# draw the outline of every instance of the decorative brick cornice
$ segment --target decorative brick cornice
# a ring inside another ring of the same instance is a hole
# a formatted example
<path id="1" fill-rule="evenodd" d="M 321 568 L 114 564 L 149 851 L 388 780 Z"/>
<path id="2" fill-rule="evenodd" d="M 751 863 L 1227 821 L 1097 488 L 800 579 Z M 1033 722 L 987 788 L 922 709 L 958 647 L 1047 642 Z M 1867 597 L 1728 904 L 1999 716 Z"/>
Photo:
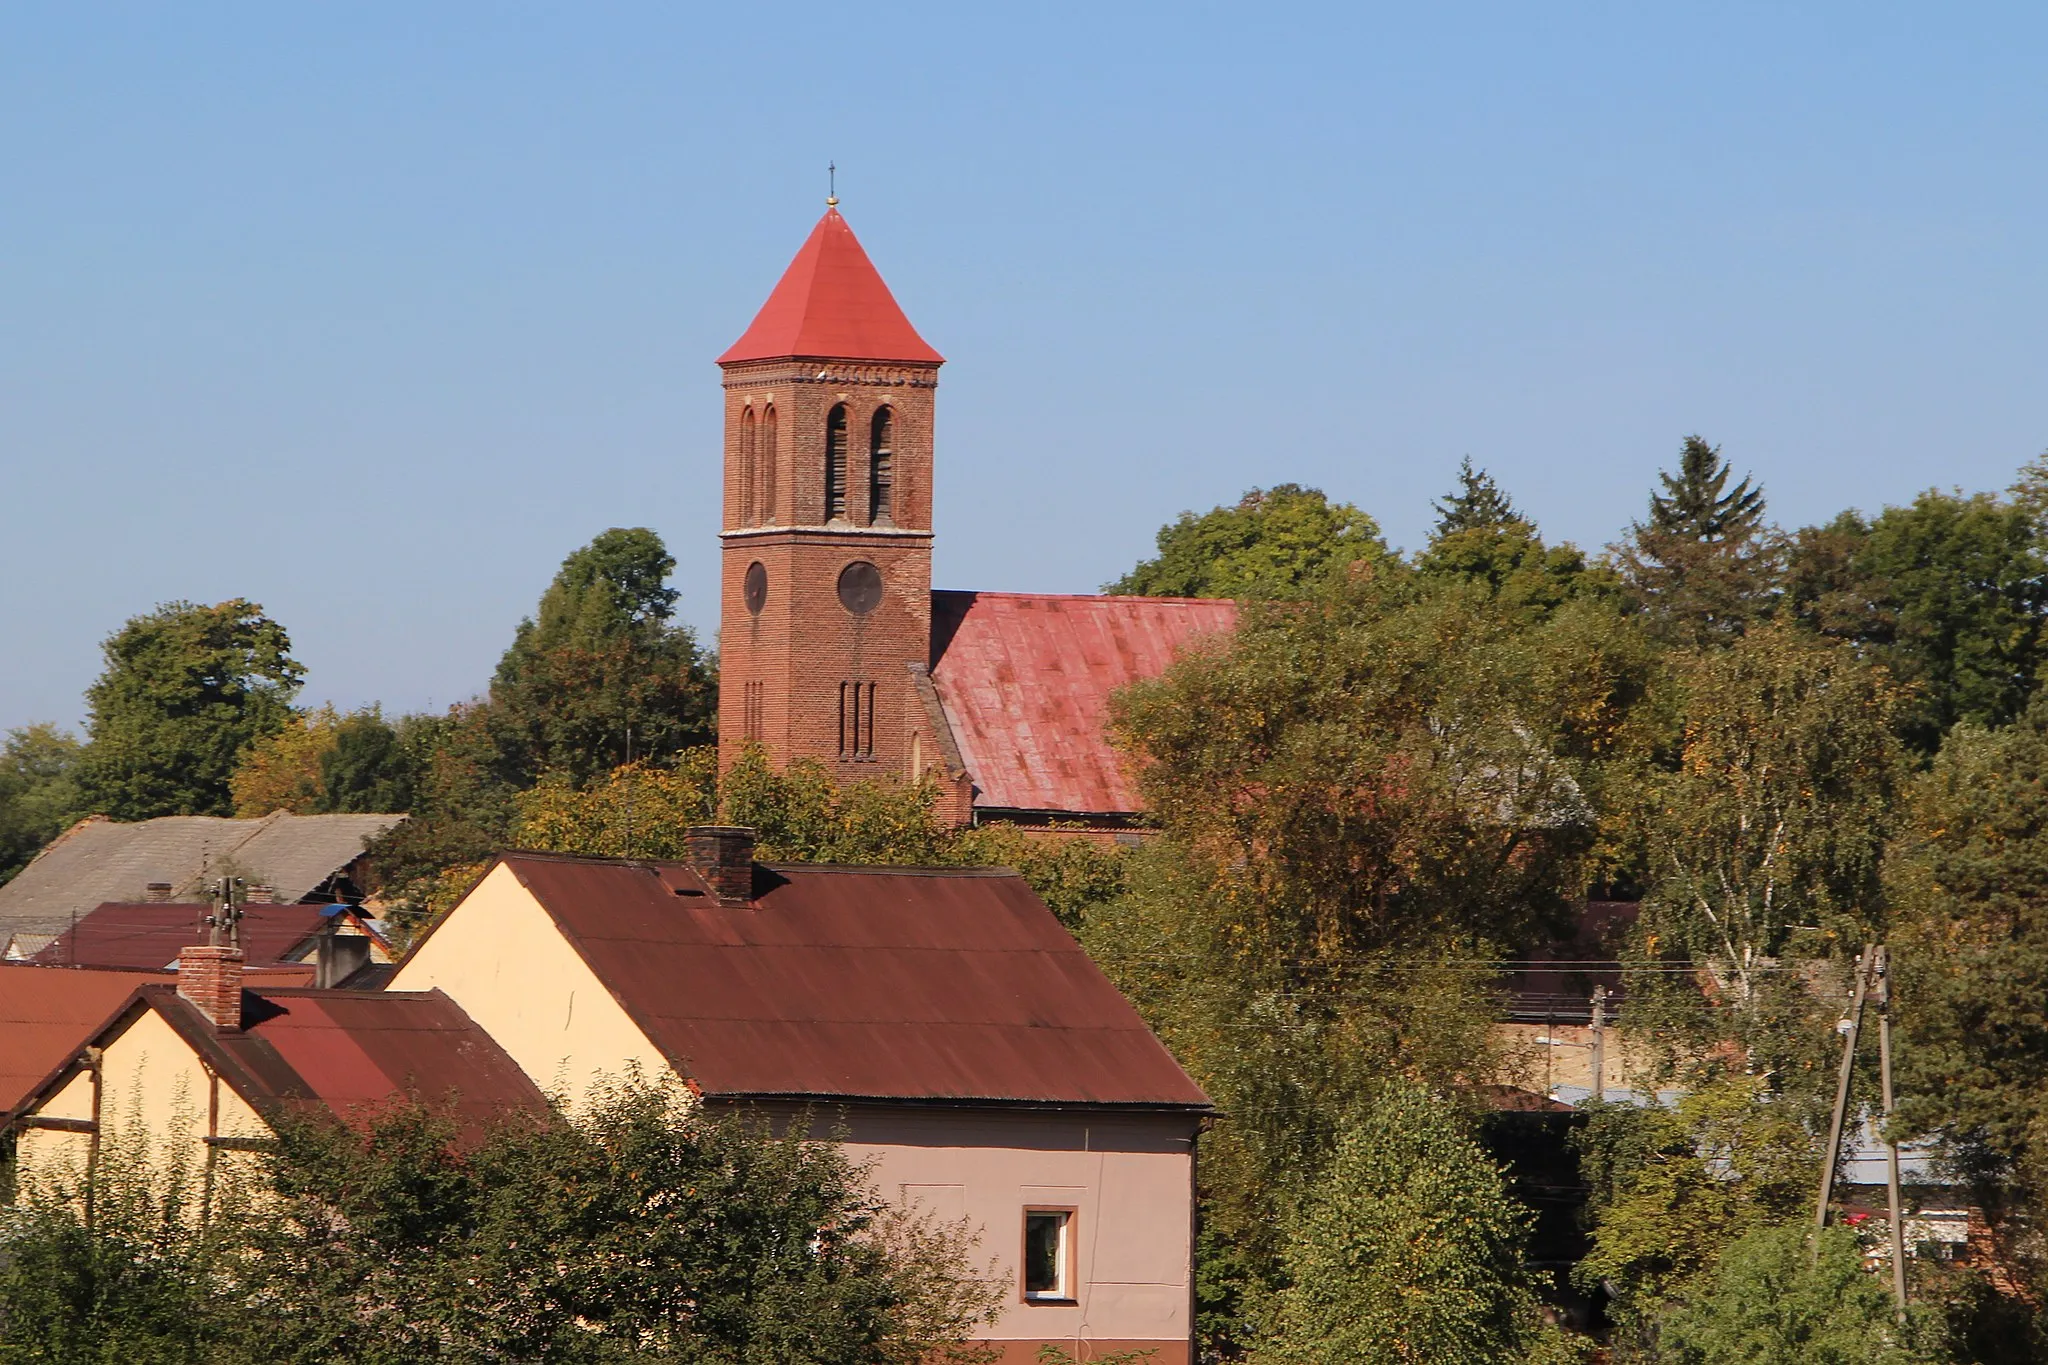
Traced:
<path id="1" fill-rule="evenodd" d="M 724 368 L 724 388 L 731 389 L 762 387 L 772 383 L 801 384 L 854 384 L 869 387 L 903 387 L 929 389 L 937 387 L 937 367 L 911 366 L 819 359 L 794 358 L 769 362 L 737 364 Z"/>
<path id="2" fill-rule="evenodd" d="M 933 531 L 905 528 L 841 524 L 796 526 L 770 525 L 720 531 L 720 538 L 725 541 L 742 540 L 782 543 L 831 541 L 908 543 L 914 546 L 928 547 L 933 539 Z"/>

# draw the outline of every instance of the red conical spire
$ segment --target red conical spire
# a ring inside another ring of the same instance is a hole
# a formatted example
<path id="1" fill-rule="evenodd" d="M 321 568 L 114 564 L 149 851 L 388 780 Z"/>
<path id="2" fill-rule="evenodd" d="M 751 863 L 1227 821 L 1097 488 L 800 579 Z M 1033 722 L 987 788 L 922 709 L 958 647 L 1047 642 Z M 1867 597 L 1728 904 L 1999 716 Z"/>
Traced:
<path id="1" fill-rule="evenodd" d="M 720 364 L 798 357 L 937 365 L 944 359 L 917 334 L 842 216 L 833 207 L 822 217 L 743 336 L 718 359 Z"/>

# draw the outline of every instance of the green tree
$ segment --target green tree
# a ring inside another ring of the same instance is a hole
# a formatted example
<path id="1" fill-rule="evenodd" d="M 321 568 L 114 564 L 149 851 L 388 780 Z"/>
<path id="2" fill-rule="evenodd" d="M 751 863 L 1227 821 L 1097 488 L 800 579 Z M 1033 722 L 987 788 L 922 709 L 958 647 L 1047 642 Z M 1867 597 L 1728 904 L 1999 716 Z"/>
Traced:
<path id="1" fill-rule="evenodd" d="M 339 719 L 330 704 L 309 711 L 292 713 L 278 730 L 257 740 L 244 751 L 229 782 L 237 817 L 258 818 L 279 810 L 309 815 L 321 809 L 324 798 L 322 759 L 333 747 Z"/>
<path id="2" fill-rule="evenodd" d="M 1517 523 L 1527 526 L 1532 524 L 1515 509 L 1511 501 L 1490 474 L 1483 470 L 1476 470 L 1467 455 L 1461 462 L 1458 475 L 1459 487 L 1432 506 L 1439 516 L 1432 537 L 1438 538 L 1466 531 L 1496 529 Z"/>
<path id="3" fill-rule="evenodd" d="M 1789 626 L 1774 625 L 1751 632 L 1729 648 L 1681 658 L 1673 676 L 1684 733 L 1667 769 L 1649 772 L 1639 789 L 1649 888 L 1644 915 L 1657 932 L 1709 959 L 1727 974 L 1738 1006 L 1757 1000 L 1762 972 L 1803 931 L 1807 952 L 1825 952 L 1834 942 L 1861 946 L 1864 933 L 1882 922 L 1881 860 L 1896 814 L 1903 765 L 1893 726 L 1900 695 L 1883 670 L 1862 662 L 1848 646 L 1820 639 Z"/>
<path id="4" fill-rule="evenodd" d="M 663 585 L 675 562 L 652 530 L 613 528 L 567 558 L 541 600 L 535 617 L 522 622 L 494 677 L 490 695 L 491 726 L 500 743 L 502 775 L 519 787 L 528 785 L 543 771 L 562 771 L 578 783 L 633 758 L 672 754 L 711 737 L 716 695 L 712 672 L 687 628 L 671 621 L 676 592 Z"/>
<path id="5" fill-rule="evenodd" d="M 2018 723 L 1997 732 L 1959 724 L 1913 790 L 1908 829 L 1886 871 L 1899 921 L 1893 935 L 1902 1020 L 1910 1020 L 1900 1070 L 1903 1124 L 1908 1130 L 1942 1135 L 1965 1168 L 2007 1185 L 2007 1198 L 2038 1218 L 2048 1214 L 2048 1023 L 2041 1006 L 2048 997 L 2048 702 L 2037 701 Z"/>
<path id="6" fill-rule="evenodd" d="M 2040 522 L 2026 504 L 1981 493 L 1967 497 L 1928 491 L 1907 507 L 1889 507 L 1872 522 L 1846 512 L 1824 527 L 1803 529 L 1792 542 L 1787 573 L 1786 604 L 1802 623 L 1854 643 L 1915 690 L 1899 717 L 1903 736 L 1921 753 L 1932 753 L 1949 727 L 1964 719 L 1991 727 L 2008 723 L 2024 710 L 2048 651 L 2048 556 L 2044 556 Z"/>
<path id="7" fill-rule="evenodd" d="M 47 722 L 9 730 L 0 751 L 0 883 L 12 876 L 79 814 L 80 798 L 76 777 L 82 749 L 77 738 Z"/>
<path id="8" fill-rule="evenodd" d="M 320 813 L 378 813 L 411 811 L 415 805 L 423 758 L 417 739 L 409 740 L 409 733 L 422 727 L 419 718 L 403 717 L 396 725 L 384 718 L 380 709 L 374 706 L 345 715 L 334 728 L 333 745 L 320 755 Z"/>
<path id="9" fill-rule="evenodd" d="M 1277 1333 L 1262 1358 L 1306 1365 L 1424 1365 L 1477 1365 L 1558 1358 L 1563 1343 L 1541 1321 L 1532 1274 L 1523 1259 L 1530 1219 L 1506 1194 L 1501 1176 L 1449 1105 L 1413 1082 L 1397 1079 L 1382 1085 L 1340 1137 L 1332 1160 L 1291 1217 L 1286 1244 L 1290 1283 L 1280 1296 Z"/>
<path id="10" fill-rule="evenodd" d="M 1697 435 L 1684 439 L 1678 473 L 1659 473 L 1664 493 L 1651 493 L 1648 520 L 1631 524 L 1630 539 L 1616 550 L 1631 597 L 1667 639 L 1691 645 L 1726 640 L 1769 611 L 1783 553 L 1764 523 L 1764 494 L 1746 477 L 1730 489 L 1731 469 L 1718 450 Z"/>
<path id="11" fill-rule="evenodd" d="M 1812 1231 L 1797 1224 L 1756 1228 L 1725 1251 L 1713 1276 L 1662 1323 L 1656 1359 L 1678 1365 L 1914 1365 L 1940 1358 L 1918 1344 L 1925 1330 L 1917 1324 L 1902 1328 L 1896 1319 L 1896 1307 L 1882 1282 L 1863 1268 L 1861 1248 L 1854 1234 L 1839 1227 L 1822 1232 L 1817 1261 L 1811 1252 Z"/>
<path id="12" fill-rule="evenodd" d="M 1270 489 L 1252 489 L 1233 507 L 1218 507 L 1203 515 L 1186 512 L 1157 534 L 1158 556 L 1143 562 L 1104 591 L 1118 595 L 1253 598 L 1291 598 L 1356 562 L 1385 565 L 1391 558 L 1374 520 L 1350 504 L 1331 504 L 1321 491 L 1283 483 Z"/>
<path id="13" fill-rule="evenodd" d="M 77 772 L 84 806 L 123 821 L 172 814 L 228 815 L 234 811 L 230 780 L 245 749 L 287 725 L 292 713 L 290 703 L 304 676 L 283 627 L 263 615 L 259 605 L 238 598 L 212 607 L 177 601 L 132 619 L 103 644 L 107 668 L 88 691 L 88 743 Z"/>
<path id="14" fill-rule="evenodd" d="M 1591 1106 L 1588 1125 L 1574 1138 L 1591 1195 L 1592 1249 L 1572 1273 L 1586 1290 L 1604 1289 L 1611 1298 L 1610 1312 L 1630 1339 L 1649 1340 L 1672 1295 L 1715 1266 L 1724 1249 L 1748 1232 L 1809 1211 L 1819 1168 L 1818 1143 L 1791 1106 L 1774 1102 L 1757 1077 L 1720 1075 L 1697 1084 L 1673 1110 L 1612 1104 Z"/>

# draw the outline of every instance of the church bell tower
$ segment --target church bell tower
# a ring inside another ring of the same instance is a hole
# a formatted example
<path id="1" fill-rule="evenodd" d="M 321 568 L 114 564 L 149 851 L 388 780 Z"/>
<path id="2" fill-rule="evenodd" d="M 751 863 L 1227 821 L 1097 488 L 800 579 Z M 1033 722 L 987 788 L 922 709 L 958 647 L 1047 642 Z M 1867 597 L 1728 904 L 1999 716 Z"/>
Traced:
<path id="1" fill-rule="evenodd" d="M 729 766 L 747 744 L 758 744 L 777 767 L 800 756 L 821 760 L 842 780 L 913 774 L 916 733 L 926 724 L 920 688 L 931 650 L 932 451 L 935 388 L 942 357 L 916 333 L 833 201 L 743 336 L 719 358 L 725 395 L 719 726 L 721 767 Z"/>

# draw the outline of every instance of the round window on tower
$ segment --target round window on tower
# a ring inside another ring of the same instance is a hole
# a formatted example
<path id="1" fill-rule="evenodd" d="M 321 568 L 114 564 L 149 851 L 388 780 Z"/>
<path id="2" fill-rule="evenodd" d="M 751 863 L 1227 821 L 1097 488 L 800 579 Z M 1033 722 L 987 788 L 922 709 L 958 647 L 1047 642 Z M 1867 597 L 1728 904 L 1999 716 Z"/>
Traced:
<path id="1" fill-rule="evenodd" d="M 750 564 L 743 578 L 743 601 L 750 614 L 758 615 L 762 610 L 767 599 L 768 583 L 766 568 L 758 561 Z"/>
<path id="2" fill-rule="evenodd" d="M 881 603 L 883 591 L 882 577 L 876 566 L 867 561 L 855 561 L 844 568 L 838 579 L 837 592 L 842 606 L 851 613 L 858 616 L 869 614 Z"/>

